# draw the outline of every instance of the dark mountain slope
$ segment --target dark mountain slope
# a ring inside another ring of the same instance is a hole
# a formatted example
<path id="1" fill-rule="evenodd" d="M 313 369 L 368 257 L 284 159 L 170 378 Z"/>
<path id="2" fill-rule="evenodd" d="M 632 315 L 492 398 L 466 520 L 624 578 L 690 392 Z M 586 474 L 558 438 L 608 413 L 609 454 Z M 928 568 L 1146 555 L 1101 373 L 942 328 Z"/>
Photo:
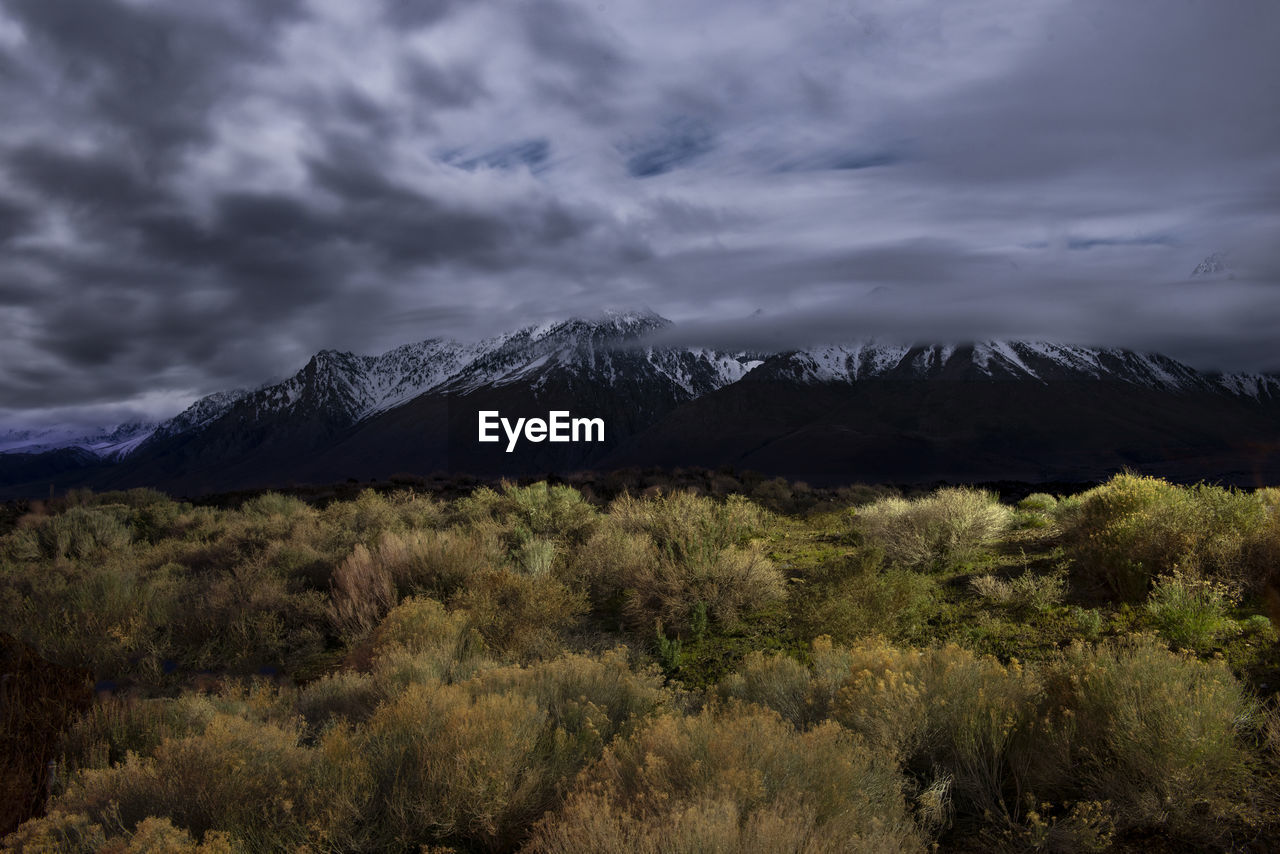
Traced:
<path id="1" fill-rule="evenodd" d="M 1280 408 L 1204 390 L 1168 391 L 1118 382 L 1070 380 L 1048 383 L 1026 381 L 892 380 L 798 384 L 760 373 L 680 407 L 600 463 L 607 468 L 634 465 L 730 465 L 827 483 L 854 480 L 1092 480 L 1127 466 L 1183 480 L 1209 479 L 1245 485 L 1280 482 Z"/>

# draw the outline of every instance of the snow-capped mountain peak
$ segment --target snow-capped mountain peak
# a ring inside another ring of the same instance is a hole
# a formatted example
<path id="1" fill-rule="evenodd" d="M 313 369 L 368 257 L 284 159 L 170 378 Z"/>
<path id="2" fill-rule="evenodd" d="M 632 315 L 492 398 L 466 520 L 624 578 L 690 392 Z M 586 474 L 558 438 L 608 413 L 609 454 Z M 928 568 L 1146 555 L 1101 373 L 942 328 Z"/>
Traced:
<path id="1" fill-rule="evenodd" d="M 1229 254 L 1224 251 L 1215 251 L 1201 261 L 1194 269 L 1191 274 L 1192 278 L 1234 278 L 1234 273 Z"/>
<path id="2" fill-rule="evenodd" d="M 538 395 L 549 389 L 598 395 L 613 389 L 667 406 L 701 397 L 747 377 L 806 385 L 898 381 L 1030 382 L 1041 386 L 1061 382 L 1115 382 L 1175 393 L 1196 391 L 1266 402 L 1280 401 L 1280 376 L 1246 374 L 1206 375 L 1168 357 L 1113 348 L 1085 347 L 1039 341 L 991 340 L 965 344 L 911 345 L 873 341 L 841 342 L 780 353 L 727 352 L 709 348 L 658 346 L 649 337 L 671 322 L 649 310 L 615 311 L 533 325 L 473 343 L 437 338 L 401 345 L 375 357 L 328 349 L 319 351 L 292 377 L 254 389 L 220 392 L 199 399 L 180 414 L 160 424 L 130 424 L 97 431 L 12 431 L 0 435 L 0 453 L 32 453 L 74 447 L 103 459 L 119 459 L 158 442 L 204 432 L 217 423 L 245 435 L 271 435 L 282 419 L 304 427 L 316 436 L 332 436 L 426 394 L 462 396 L 519 384 Z"/>

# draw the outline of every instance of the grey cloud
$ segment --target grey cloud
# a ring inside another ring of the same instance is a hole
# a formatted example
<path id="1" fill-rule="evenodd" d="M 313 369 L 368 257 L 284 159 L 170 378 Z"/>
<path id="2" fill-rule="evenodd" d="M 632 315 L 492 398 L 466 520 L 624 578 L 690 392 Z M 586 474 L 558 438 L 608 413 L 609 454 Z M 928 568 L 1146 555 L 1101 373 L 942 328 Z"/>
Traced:
<path id="1" fill-rule="evenodd" d="M 27 207 L 13 200 L 0 196 L 0 246 L 14 239 L 29 229 L 35 218 L 33 212 Z"/>
<path id="2" fill-rule="evenodd" d="M 447 68 L 418 56 L 411 56 L 402 61 L 400 68 L 406 87 L 418 98 L 433 106 L 444 108 L 462 108 L 490 95 L 477 68 L 467 65 L 457 65 Z"/>
<path id="3" fill-rule="evenodd" d="M 583 83 L 599 86 L 612 84 L 628 64 L 626 58 L 613 40 L 581 6 L 561 0 L 530 0 L 519 4 L 518 10 L 529 43 L 544 60 L 567 68 L 575 72 Z"/>
<path id="4" fill-rule="evenodd" d="M 389 23 L 395 28 L 421 28 L 431 26 L 443 20 L 457 7 L 461 4 L 461 0 L 383 0 L 383 10 Z"/>
<path id="5" fill-rule="evenodd" d="M 136 208 L 154 203 L 162 197 L 154 183 L 145 179 L 138 170 L 118 155 L 78 155 L 43 146 L 25 145 L 8 151 L 7 168 L 13 177 L 43 198 L 65 202 L 74 210 L 110 211 Z"/>
<path id="6" fill-rule="evenodd" d="M 143 7 L 115 0 L 48 2 L 41 0 L 13 0 L 9 9 L 49 60 L 59 81 L 52 91 L 56 95 L 64 94 L 63 86 L 80 91 L 88 100 L 92 112 L 117 132 L 125 132 L 142 155 L 153 158 L 165 156 L 174 148 L 202 140 L 208 131 L 208 107 L 224 93 L 223 85 L 228 65 L 266 56 L 270 52 L 272 26 L 297 15 L 301 3 L 281 2 L 227 4 L 241 22 L 237 27 L 209 14 L 184 14 L 166 3 Z"/>
<path id="7" fill-rule="evenodd" d="M 1280 8 L 1270 2 L 1045 2 L 799 4 L 544 0 L 506 4 L 427 0 L 342 5 L 311 2 L 182 3 L 177 0 L 10 0 L 0 13 L 0 297 L 0 413 L 135 414 L 191 396 L 290 373 L 323 346 L 375 351 L 431 335 L 482 336 L 520 323 L 614 306 L 647 305 L 677 321 L 686 338 L 773 347 L 856 336 L 948 339 L 1040 337 L 1162 350 L 1206 367 L 1272 367 L 1280 278 L 1280 113 L 1274 109 Z M 1185 282 L 1198 260 L 1219 248 L 1231 252 L 1234 279 Z"/>

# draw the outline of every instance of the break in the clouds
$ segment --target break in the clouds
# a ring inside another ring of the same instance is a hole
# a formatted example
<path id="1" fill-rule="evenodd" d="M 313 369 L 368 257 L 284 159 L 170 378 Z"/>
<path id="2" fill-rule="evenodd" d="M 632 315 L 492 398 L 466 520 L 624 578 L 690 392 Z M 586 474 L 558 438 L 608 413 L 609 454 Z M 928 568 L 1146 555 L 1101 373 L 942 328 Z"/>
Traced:
<path id="1" fill-rule="evenodd" d="M 682 323 L 682 339 L 781 347 L 859 335 L 924 341 L 1024 336 L 1161 350 L 1205 368 L 1280 368 L 1273 341 L 1280 324 L 1280 50 L 1280 7 L 1272 0 L 1162 2 L 974 0 L 791 3 L 642 0 L 247 0 L 204 5 L 171 0 L 2 0 L 0 23 L 0 415 L 11 422 L 168 415 L 196 395 L 286 374 L 325 346 L 375 352 L 431 336 L 476 337 L 536 320 L 642 304 Z M 1211 251 L 1230 252 L 1234 276 L 1189 281 L 1189 272 Z"/>

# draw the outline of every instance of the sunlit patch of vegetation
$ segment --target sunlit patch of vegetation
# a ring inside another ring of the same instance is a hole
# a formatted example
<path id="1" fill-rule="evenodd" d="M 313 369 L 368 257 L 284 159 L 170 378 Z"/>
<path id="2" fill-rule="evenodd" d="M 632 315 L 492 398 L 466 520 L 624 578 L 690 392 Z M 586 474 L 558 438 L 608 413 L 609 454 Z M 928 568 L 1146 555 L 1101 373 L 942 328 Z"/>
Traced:
<path id="1" fill-rule="evenodd" d="M 19 513 L 0 541 L 0 627 L 49 662 L 84 670 L 98 698 L 61 733 L 47 812 L 22 824 L 3 843 L 9 851 L 725 851 L 1128 850 L 1159 840 L 1169 849 L 1236 850 L 1280 835 L 1280 646 L 1267 599 L 1280 596 L 1280 501 L 1274 492 L 1179 486 L 1127 473 L 1079 495 L 1030 494 L 1011 506 L 991 493 L 957 487 L 908 496 L 871 486 L 826 493 L 776 479 L 741 480 L 720 472 L 695 491 L 652 488 L 603 501 L 565 484 L 501 484 L 446 501 L 411 489 L 360 492 L 322 506 L 276 492 L 238 498 L 220 509 L 174 501 L 152 490 L 75 495 Z"/>

